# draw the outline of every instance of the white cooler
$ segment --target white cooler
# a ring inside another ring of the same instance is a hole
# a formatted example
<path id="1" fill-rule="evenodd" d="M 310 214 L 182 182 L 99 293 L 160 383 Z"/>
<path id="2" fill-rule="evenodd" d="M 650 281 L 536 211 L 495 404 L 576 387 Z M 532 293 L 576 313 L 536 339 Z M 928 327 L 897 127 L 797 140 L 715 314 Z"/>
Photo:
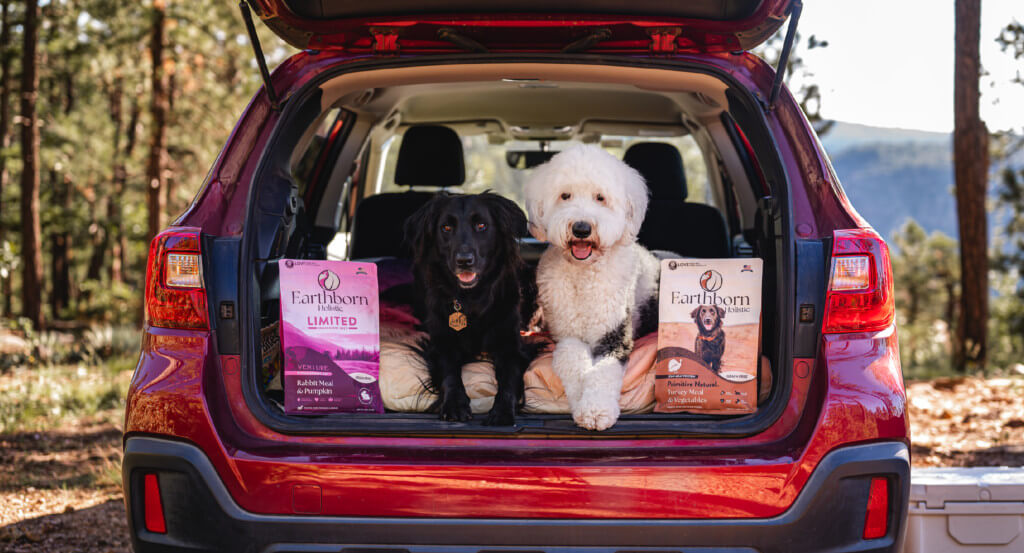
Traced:
<path id="1" fill-rule="evenodd" d="M 948 552 L 979 553 L 1024 553 L 1024 468 L 1001 468 L 937 468 L 912 470 L 908 520 L 904 553 L 944 553 Z"/>

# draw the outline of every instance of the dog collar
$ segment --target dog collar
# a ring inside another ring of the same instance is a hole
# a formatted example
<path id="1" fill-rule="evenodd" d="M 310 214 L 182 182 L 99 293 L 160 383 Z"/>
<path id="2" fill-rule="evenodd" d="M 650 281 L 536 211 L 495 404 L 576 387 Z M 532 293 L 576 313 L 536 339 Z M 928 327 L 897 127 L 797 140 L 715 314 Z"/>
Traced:
<path id="1" fill-rule="evenodd" d="M 715 337 L 711 336 L 706 336 L 700 335 L 699 334 L 698 339 L 706 341 L 711 341 L 715 340 Z"/>
<path id="2" fill-rule="evenodd" d="M 463 330 L 468 324 L 466 315 L 461 312 L 462 306 L 456 298 L 453 302 L 453 312 L 450 314 L 448 323 L 450 328 L 457 332 Z"/>

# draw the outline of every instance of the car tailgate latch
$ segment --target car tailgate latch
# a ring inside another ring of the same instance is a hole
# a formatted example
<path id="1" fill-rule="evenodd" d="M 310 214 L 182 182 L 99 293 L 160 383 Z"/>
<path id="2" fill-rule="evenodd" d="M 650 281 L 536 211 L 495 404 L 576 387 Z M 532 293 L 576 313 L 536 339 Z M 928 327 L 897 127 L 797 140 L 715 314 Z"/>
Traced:
<path id="1" fill-rule="evenodd" d="M 662 27 L 650 29 L 648 33 L 651 38 L 651 42 L 650 49 L 653 54 L 659 54 L 663 55 L 676 52 L 676 40 L 681 32 L 681 27 Z"/>
<path id="2" fill-rule="evenodd" d="M 389 56 L 398 54 L 400 49 L 398 32 L 395 28 L 374 27 L 370 27 L 369 31 L 374 38 L 373 49 L 374 54 Z"/>

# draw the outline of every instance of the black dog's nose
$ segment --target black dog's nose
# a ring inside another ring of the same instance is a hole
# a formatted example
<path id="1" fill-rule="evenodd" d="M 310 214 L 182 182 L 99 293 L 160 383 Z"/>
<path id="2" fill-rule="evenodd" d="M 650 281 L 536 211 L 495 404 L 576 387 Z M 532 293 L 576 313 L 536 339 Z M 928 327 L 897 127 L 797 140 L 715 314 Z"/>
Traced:
<path id="1" fill-rule="evenodd" d="M 475 261 L 475 255 L 472 253 L 457 253 L 455 257 L 455 262 L 458 267 L 469 267 L 473 265 Z"/>
<path id="2" fill-rule="evenodd" d="M 589 237 L 591 233 L 591 226 L 589 223 L 582 221 L 578 221 L 573 223 L 571 228 L 573 235 L 577 238 L 583 239 Z"/>

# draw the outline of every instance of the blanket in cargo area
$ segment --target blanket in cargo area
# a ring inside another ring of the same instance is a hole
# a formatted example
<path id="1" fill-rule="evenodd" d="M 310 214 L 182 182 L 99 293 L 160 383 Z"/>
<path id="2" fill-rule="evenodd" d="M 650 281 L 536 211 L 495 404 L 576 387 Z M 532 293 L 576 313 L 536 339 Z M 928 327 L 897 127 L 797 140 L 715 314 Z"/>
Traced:
<path id="1" fill-rule="evenodd" d="M 421 333 L 392 326 L 381 339 L 380 382 L 385 409 L 399 412 L 425 412 L 437 397 L 426 386 L 428 375 L 426 364 L 415 348 L 416 342 L 425 336 Z M 627 363 L 620 400 L 620 408 L 623 414 L 651 413 L 655 409 L 654 364 L 657 351 L 657 332 L 636 340 L 634 348 Z M 570 414 L 568 401 L 561 382 L 551 365 L 550 341 L 543 337 L 533 336 L 528 340 L 542 340 L 550 345 L 532 362 L 524 377 L 525 398 L 523 412 L 533 414 Z M 463 380 L 474 413 L 486 413 L 491 407 L 498 387 L 491 363 L 480 361 L 464 365 Z M 771 373 L 767 358 L 761 358 L 761 394 L 767 395 L 771 388 Z"/>

